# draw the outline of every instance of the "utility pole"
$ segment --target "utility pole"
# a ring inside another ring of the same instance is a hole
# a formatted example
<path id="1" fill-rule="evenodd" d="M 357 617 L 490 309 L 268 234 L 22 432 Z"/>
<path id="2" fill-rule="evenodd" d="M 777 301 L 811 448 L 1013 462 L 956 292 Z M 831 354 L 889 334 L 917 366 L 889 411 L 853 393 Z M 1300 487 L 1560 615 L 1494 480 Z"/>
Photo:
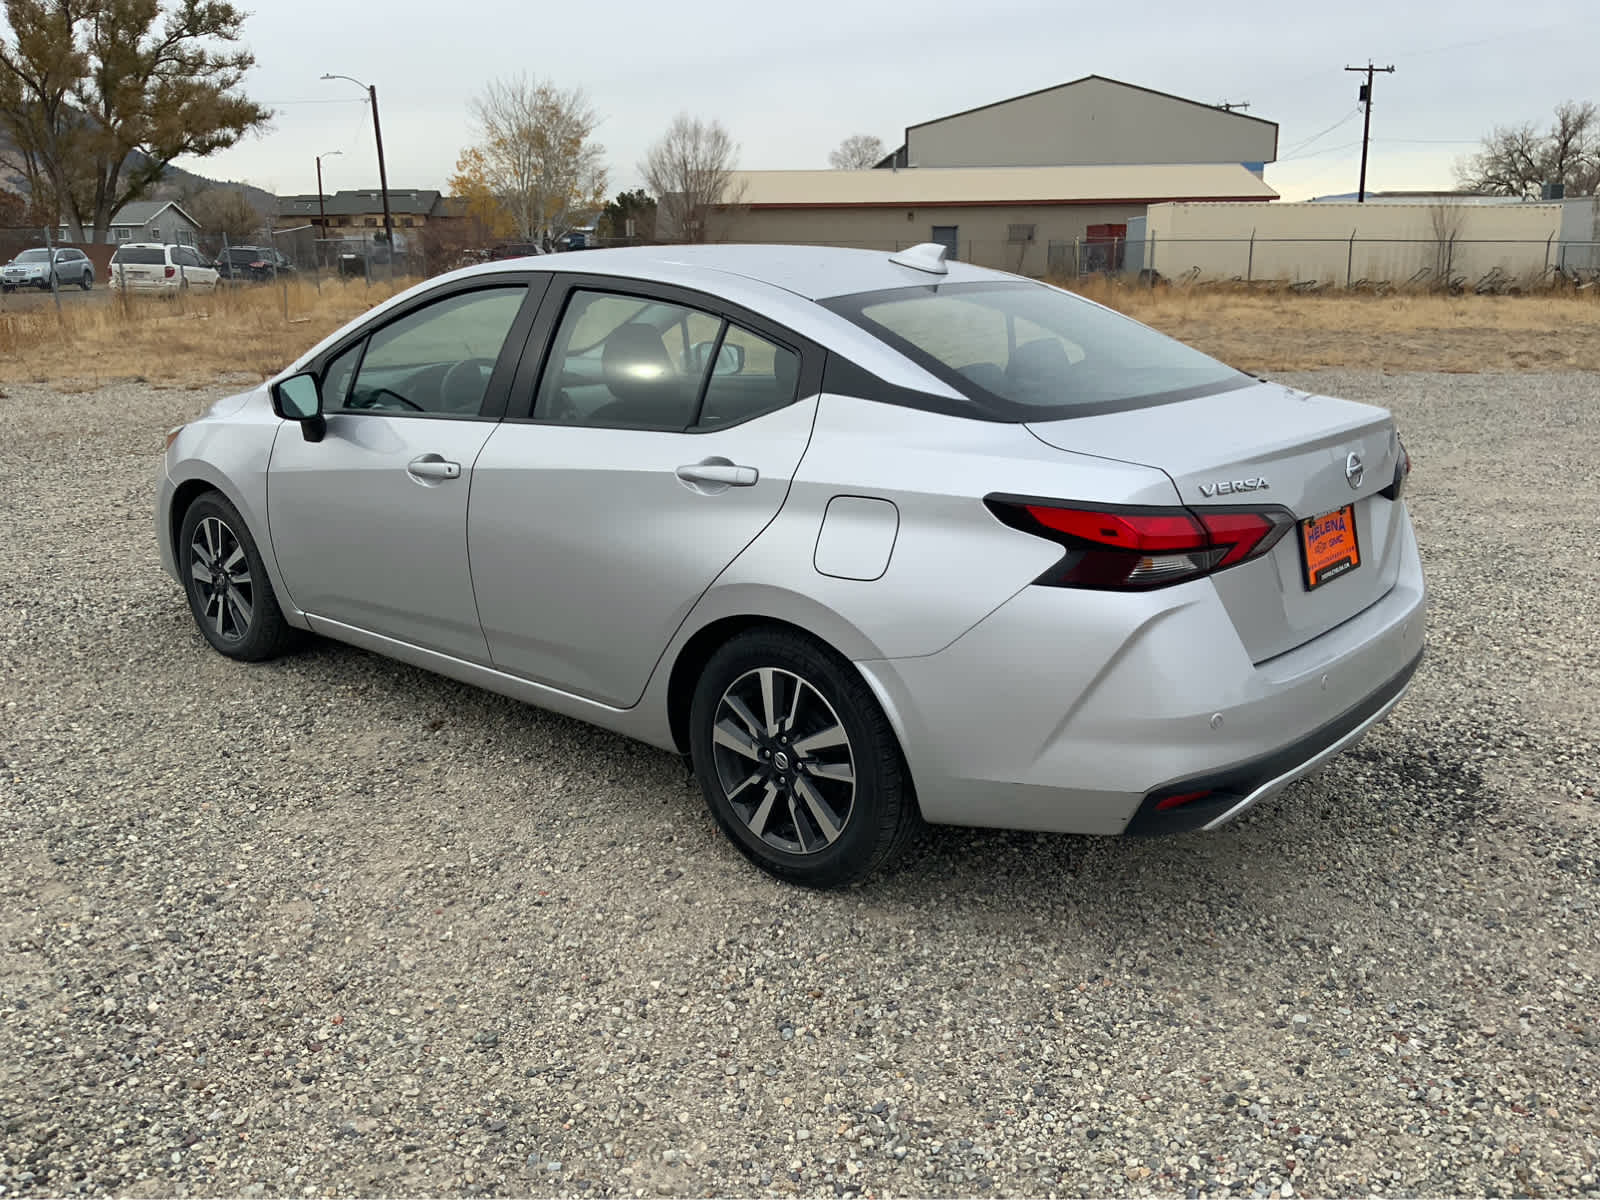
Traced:
<path id="1" fill-rule="evenodd" d="M 1369 58 L 1369 63 L 1364 67 L 1346 67 L 1345 71 L 1364 72 L 1367 77 L 1367 82 L 1359 87 L 1358 98 L 1363 107 L 1364 120 L 1358 203 L 1364 203 L 1368 156 L 1368 146 L 1370 135 L 1370 114 L 1374 72 L 1393 73 L 1395 69 L 1392 64 L 1383 68 L 1376 68 Z"/>
<path id="2" fill-rule="evenodd" d="M 322 244 L 318 245 L 318 266 L 322 265 L 323 255 L 328 237 L 328 231 L 323 190 L 323 181 L 321 165 L 322 158 L 341 155 L 343 151 L 335 150 L 316 157 L 318 199 L 319 205 L 320 231 Z"/>
<path id="3" fill-rule="evenodd" d="M 366 84 L 350 76 L 326 73 L 320 78 L 324 80 L 341 79 L 355 83 L 368 92 L 372 111 L 378 162 L 384 218 L 384 235 L 388 248 L 391 281 L 393 276 L 393 229 L 379 116 L 376 86 Z"/>

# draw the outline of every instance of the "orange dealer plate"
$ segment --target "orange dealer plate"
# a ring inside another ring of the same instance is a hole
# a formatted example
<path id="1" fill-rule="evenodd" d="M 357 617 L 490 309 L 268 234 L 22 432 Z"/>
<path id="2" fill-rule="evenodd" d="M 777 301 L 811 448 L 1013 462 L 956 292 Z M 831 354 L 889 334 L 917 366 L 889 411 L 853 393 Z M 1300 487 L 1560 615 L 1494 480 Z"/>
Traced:
<path id="1" fill-rule="evenodd" d="M 1353 505 L 1347 505 L 1339 510 L 1304 520 L 1300 524 L 1300 532 L 1306 590 L 1313 590 L 1332 580 L 1355 570 L 1361 564 Z"/>

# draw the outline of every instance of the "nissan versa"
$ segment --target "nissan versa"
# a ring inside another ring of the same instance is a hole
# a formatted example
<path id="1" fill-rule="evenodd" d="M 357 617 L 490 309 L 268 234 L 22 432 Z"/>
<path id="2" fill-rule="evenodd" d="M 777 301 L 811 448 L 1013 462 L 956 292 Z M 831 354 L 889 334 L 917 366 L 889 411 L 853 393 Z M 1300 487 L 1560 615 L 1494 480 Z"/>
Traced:
<path id="1" fill-rule="evenodd" d="M 236 660 L 268 659 L 308 629 L 688 755 L 715 820 L 744 854 L 773 875 L 816 886 L 855 881 L 891 859 L 919 821 L 1109 835 L 1216 828 L 1350 745 L 1397 704 L 1423 652 L 1425 587 L 1403 491 L 1411 464 L 1388 411 L 1257 380 L 1064 289 L 956 262 L 930 244 L 896 254 L 776 245 L 637 248 L 496 262 L 425 281 L 333 334 L 268 382 L 169 434 L 156 502 L 159 549 L 210 645 Z"/>

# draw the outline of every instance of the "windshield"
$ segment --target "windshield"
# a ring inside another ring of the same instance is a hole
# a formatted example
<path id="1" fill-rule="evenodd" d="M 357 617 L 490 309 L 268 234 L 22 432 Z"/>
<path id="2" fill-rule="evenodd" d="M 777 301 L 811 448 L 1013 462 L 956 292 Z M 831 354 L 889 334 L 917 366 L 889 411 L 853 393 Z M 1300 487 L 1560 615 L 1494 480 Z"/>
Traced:
<path id="1" fill-rule="evenodd" d="M 874 334 L 1000 418 L 1016 420 L 1044 420 L 1141 407 L 1244 386 L 1251 381 L 1240 372 L 1131 319 L 1045 284 L 1021 281 L 923 286 L 844 296 L 821 303 Z"/>
<path id="2" fill-rule="evenodd" d="M 48 250 L 42 249 L 31 249 L 17 255 L 14 261 L 18 263 L 45 263 L 50 260 Z"/>

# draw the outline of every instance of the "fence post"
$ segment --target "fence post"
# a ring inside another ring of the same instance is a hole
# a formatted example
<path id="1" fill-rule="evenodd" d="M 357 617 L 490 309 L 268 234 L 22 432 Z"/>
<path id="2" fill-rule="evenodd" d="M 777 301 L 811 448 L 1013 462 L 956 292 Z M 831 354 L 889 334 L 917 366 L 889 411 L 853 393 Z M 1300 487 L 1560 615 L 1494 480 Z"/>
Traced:
<path id="1" fill-rule="evenodd" d="M 1156 234 L 1152 232 L 1148 234 L 1148 250 L 1146 268 L 1151 288 L 1155 288 L 1156 274 L 1154 260 L 1157 238 Z"/>
<path id="2" fill-rule="evenodd" d="M 47 224 L 45 228 L 45 238 L 47 250 L 47 275 L 56 311 L 59 319 L 61 314 L 61 304 L 56 274 L 55 247 L 53 237 L 53 228 Z"/>
<path id="3" fill-rule="evenodd" d="M 1350 287 L 1352 279 L 1353 257 L 1353 247 L 1357 231 L 1353 229 L 1349 240 L 1349 244 L 1347 254 L 1347 266 L 1346 289 Z"/>
<path id="4" fill-rule="evenodd" d="M 1082 270 L 1081 263 L 1081 239 L 1075 236 L 1073 242 L 1073 268 L 1072 275 L 1074 279 L 1080 278 Z"/>
<path id="5" fill-rule="evenodd" d="M 1247 264 L 1246 283 L 1252 282 L 1253 276 L 1253 249 L 1256 233 L 1254 226 L 1250 236 L 1247 260 Z"/>
<path id="6" fill-rule="evenodd" d="M 1543 275 L 1547 277 L 1550 272 L 1550 253 L 1554 238 L 1556 235 L 1552 233 L 1547 240 L 1544 262 L 1544 266 Z"/>

